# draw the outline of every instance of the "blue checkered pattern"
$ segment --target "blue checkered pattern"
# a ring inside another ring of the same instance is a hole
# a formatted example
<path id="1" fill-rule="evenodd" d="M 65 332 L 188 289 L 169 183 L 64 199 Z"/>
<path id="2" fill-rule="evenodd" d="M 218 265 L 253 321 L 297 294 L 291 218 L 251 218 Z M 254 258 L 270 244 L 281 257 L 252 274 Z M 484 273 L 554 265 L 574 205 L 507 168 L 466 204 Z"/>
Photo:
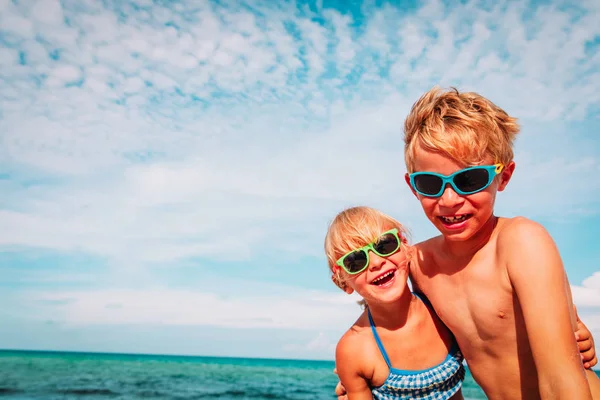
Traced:
<path id="1" fill-rule="evenodd" d="M 465 371 L 463 365 L 463 357 L 459 349 L 455 346 L 444 362 L 435 367 L 422 371 L 407 371 L 391 368 L 389 376 L 382 386 L 372 389 L 373 398 L 377 400 L 410 399 L 444 400 L 450 398 L 461 388 L 465 375 Z"/>
<path id="2" fill-rule="evenodd" d="M 417 371 L 409 371 L 396 369 L 392 367 L 391 363 L 377 332 L 376 327 L 369 309 L 367 308 L 368 316 L 372 332 L 383 357 L 390 370 L 390 374 L 382 386 L 372 389 L 373 399 L 378 400 L 411 399 L 442 400 L 450 399 L 461 387 L 465 376 L 463 364 L 464 359 L 456 343 L 454 343 L 450 352 L 442 363 L 429 369 Z M 417 293 L 412 293 L 418 298 L 422 300 L 428 308 L 432 306 L 424 295 Z"/>

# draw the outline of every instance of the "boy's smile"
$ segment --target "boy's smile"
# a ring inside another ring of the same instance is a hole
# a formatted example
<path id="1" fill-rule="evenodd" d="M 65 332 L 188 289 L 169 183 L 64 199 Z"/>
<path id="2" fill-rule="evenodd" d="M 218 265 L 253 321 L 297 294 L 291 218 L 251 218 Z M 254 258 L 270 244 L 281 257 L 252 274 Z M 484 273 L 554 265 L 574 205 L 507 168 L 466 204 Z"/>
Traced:
<path id="1" fill-rule="evenodd" d="M 457 214 L 459 215 L 454 215 L 440 216 L 438 217 L 442 222 L 445 225 L 450 228 L 456 228 L 472 216 L 472 214 Z"/>
<path id="2" fill-rule="evenodd" d="M 406 179 L 411 189 L 420 202 L 426 215 L 447 240 L 454 241 L 466 241 L 473 237 L 490 219 L 493 215 L 493 209 L 497 191 L 503 190 L 507 183 L 514 168 L 514 163 L 495 178 L 489 186 L 478 192 L 466 195 L 460 195 L 449 184 L 445 186 L 440 197 L 429 197 L 418 194 L 410 184 L 408 173 Z M 417 146 L 414 161 L 415 171 L 422 172 L 432 172 L 448 176 L 465 168 L 466 166 L 443 154 L 429 151 Z M 493 165 L 495 161 L 489 157 L 481 161 L 483 165 Z"/>

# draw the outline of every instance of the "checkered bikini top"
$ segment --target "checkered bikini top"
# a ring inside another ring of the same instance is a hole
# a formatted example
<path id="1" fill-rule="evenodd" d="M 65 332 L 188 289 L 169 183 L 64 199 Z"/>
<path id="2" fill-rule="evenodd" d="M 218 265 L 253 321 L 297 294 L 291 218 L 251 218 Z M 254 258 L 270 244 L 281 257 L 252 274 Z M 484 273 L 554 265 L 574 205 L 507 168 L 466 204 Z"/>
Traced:
<path id="1" fill-rule="evenodd" d="M 461 388 L 465 375 L 463 364 L 463 357 L 455 341 L 445 360 L 438 365 L 424 370 L 402 370 L 393 368 L 375 327 L 370 311 L 367 311 L 372 331 L 380 351 L 390 370 L 389 376 L 381 386 L 372 388 L 373 398 L 377 400 L 410 399 L 445 400 L 453 396 Z M 430 306 L 427 299 L 415 293 L 426 305 Z"/>

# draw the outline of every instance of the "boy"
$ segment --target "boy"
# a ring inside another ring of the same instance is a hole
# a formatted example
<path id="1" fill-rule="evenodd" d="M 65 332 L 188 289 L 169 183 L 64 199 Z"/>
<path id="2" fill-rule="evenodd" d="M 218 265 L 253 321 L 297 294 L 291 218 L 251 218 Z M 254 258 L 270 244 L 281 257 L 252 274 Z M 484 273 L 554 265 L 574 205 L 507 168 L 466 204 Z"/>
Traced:
<path id="1" fill-rule="evenodd" d="M 416 102 L 405 122 L 405 158 L 407 167 L 406 182 L 420 202 L 425 214 L 442 234 L 417 245 L 418 258 L 411 264 L 411 279 L 415 291 L 420 291 L 429 299 L 440 318 L 455 336 L 474 378 L 490 399 L 533 399 L 538 398 L 591 399 L 590 386 L 595 395 L 600 382 L 592 371 L 584 371 L 573 333 L 576 321 L 570 290 L 560 257 L 552 239 L 541 225 L 521 217 L 508 219 L 495 217 L 493 208 L 497 192 L 505 189 L 515 169 L 512 146 L 519 127 L 516 120 L 488 100 L 475 93 L 460 93 L 456 90 L 444 91 L 434 88 Z"/>

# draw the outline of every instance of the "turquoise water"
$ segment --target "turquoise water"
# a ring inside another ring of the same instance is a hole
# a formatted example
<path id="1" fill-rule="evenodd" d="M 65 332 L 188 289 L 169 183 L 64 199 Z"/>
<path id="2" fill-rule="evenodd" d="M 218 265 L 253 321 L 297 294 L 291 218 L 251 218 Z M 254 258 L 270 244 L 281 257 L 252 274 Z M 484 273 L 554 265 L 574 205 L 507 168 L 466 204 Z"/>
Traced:
<path id="1" fill-rule="evenodd" d="M 96 400 L 109 399 L 217 399 L 225 400 L 266 399 L 298 400 L 335 399 L 334 389 L 338 379 L 332 372 L 335 363 L 327 361 L 315 361 L 173 356 L 20 351 L 0 351 L 0 398 L 25 400 L 82 399 Z M 468 375 L 462 391 L 467 399 L 485 399 L 483 393 Z"/>

